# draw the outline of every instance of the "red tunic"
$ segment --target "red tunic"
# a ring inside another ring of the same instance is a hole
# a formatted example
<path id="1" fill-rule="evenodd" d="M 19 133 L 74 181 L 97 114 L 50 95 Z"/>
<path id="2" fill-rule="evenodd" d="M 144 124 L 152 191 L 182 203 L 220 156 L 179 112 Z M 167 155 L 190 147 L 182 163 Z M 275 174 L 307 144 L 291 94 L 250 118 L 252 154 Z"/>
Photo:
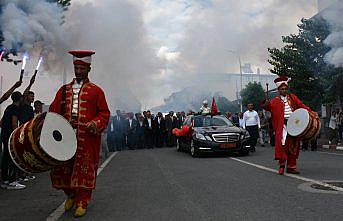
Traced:
<path id="1" fill-rule="evenodd" d="M 279 96 L 272 99 L 269 104 L 265 104 L 265 102 L 260 103 L 263 108 L 271 113 L 273 128 L 275 133 L 275 159 L 287 159 L 285 152 L 282 148 L 282 138 L 284 123 L 284 113 L 285 107 L 284 103 Z M 288 101 L 293 113 L 297 109 L 304 108 L 311 112 L 312 110 L 301 102 L 297 96 L 293 94 L 288 94 Z M 287 139 L 293 139 L 290 143 L 289 151 L 297 156 L 299 155 L 300 140 L 291 137 L 287 135 Z"/>
<path id="2" fill-rule="evenodd" d="M 75 157 L 65 165 L 56 167 L 51 172 L 51 178 L 53 187 L 58 189 L 65 188 L 77 188 L 94 189 L 95 187 L 97 172 L 99 161 L 99 156 L 101 137 L 101 132 L 107 127 L 110 114 L 104 93 L 101 88 L 87 80 L 86 78 L 79 93 L 79 102 L 78 115 L 75 121 L 72 122 L 72 105 L 73 93 L 72 86 L 74 81 L 66 85 L 66 93 L 65 114 L 63 115 L 73 126 L 77 131 L 77 149 Z M 58 91 L 54 100 L 50 106 L 49 111 L 61 114 L 62 91 L 63 87 Z M 85 125 L 91 121 L 95 122 L 97 134 L 90 133 Z"/>

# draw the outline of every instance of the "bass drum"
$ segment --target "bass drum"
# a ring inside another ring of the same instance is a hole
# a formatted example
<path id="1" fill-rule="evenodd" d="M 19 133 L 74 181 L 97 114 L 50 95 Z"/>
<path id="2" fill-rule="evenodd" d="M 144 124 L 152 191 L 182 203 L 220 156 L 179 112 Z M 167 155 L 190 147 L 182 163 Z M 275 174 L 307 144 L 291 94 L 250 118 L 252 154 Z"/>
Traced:
<path id="1" fill-rule="evenodd" d="M 295 137 L 300 138 L 300 139 L 305 141 L 310 140 L 314 138 L 319 134 L 321 126 L 320 119 L 316 116 L 314 112 L 310 112 L 306 109 L 300 108 L 293 112 L 288 120 L 287 125 L 287 131 L 289 135 Z"/>
<path id="2" fill-rule="evenodd" d="M 55 113 L 50 112 L 37 115 L 35 118 L 16 129 L 12 133 L 9 140 L 9 150 L 11 158 L 18 168 L 27 173 L 35 173 L 44 172 L 50 170 L 55 166 L 60 165 L 73 158 L 76 152 L 77 146 L 77 142 L 76 135 L 72 127 L 66 119 Z"/>

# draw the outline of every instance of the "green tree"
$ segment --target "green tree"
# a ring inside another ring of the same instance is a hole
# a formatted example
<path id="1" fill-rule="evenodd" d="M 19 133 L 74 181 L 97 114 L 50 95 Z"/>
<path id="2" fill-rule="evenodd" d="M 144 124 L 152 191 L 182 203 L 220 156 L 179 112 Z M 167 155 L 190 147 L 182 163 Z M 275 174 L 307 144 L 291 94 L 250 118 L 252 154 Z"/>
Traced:
<path id="1" fill-rule="evenodd" d="M 330 32 L 328 23 L 322 18 L 318 17 L 319 18 L 306 19 L 302 19 L 301 22 L 298 26 L 299 30 L 298 34 L 294 34 L 287 36 L 283 36 L 282 40 L 285 45 L 281 49 L 273 48 L 268 50 L 270 54 L 270 58 L 268 61 L 273 67 L 270 71 L 275 74 L 287 76 L 292 78 L 290 83 L 291 91 L 299 96 L 301 100 L 312 108 L 317 109 L 319 108 L 321 103 L 328 102 L 336 100 L 336 96 L 337 88 L 343 87 L 335 82 L 340 77 L 339 71 L 332 66 L 327 64 L 324 59 L 325 55 L 330 49 L 324 42 Z"/>
<path id="2" fill-rule="evenodd" d="M 223 114 L 227 112 L 231 112 L 234 113 L 238 112 L 240 107 L 236 104 L 232 102 L 225 97 L 221 96 L 215 96 L 217 107 L 219 111 Z"/>
<path id="3" fill-rule="evenodd" d="M 245 107 L 250 103 L 254 104 L 254 109 L 257 110 L 261 110 L 260 103 L 260 101 L 264 99 L 265 97 L 265 93 L 261 84 L 256 82 L 253 83 L 249 82 L 247 86 L 241 91 L 242 103 Z"/>
<path id="4" fill-rule="evenodd" d="M 67 9 L 71 4 L 71 0 L 53 0 L 56 2 L 64 8 L 64 10 L 68 10 Z"/>

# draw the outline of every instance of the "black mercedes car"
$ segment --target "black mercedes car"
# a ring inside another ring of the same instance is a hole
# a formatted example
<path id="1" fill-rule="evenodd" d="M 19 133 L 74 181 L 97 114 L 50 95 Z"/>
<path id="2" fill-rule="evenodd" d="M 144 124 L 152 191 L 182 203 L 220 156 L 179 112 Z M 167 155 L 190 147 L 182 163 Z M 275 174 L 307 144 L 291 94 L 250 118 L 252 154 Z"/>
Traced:
<path id="1" fill-rule="evenodd" d="M 189 115 L 185 120 L 183 124 L 188 126 L 189 128 L 187 135 L 177 137 L 177 151 L 186 151 L 190 152 L 193 157 L 199 156 L 200 154 L 204 153 L 223 152 L 221 153 L 237 152 L 243 155 L 248 155 L 250 148 L 250 137 L 249 133 L 245 130 L 241 128 L 237 127 L 228 119 L 222 115 Z"/>

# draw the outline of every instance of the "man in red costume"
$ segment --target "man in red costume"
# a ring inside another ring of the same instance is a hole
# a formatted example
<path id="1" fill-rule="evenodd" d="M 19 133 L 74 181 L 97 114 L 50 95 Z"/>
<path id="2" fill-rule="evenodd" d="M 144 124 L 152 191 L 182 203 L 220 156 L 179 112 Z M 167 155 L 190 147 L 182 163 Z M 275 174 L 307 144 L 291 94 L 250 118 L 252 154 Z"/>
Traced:
<path id="1" fill-rule="evenodd" d="M 76 206 L 75 217 L 80 217 L 84 215 L 91 198 L 92 192 L 95 187 L 97 172 L 99 161 L 99 155 L 101 138 L 101 134 L 108 124 L 110 114 L 104 93 L 101 88 L 89 81 L 88 76 L 91 69 L 91 56 L 95 53 L 91 51 L 69 51 L 74 57 L 74 67 L 75 77 L 72 82 L 60 88 L 55 98 L 50 107 L 49 111 L 60 114 L 68 120 L 76 132 L 77 140 L 77 150 L 74 158 L 65 165 L 54 168 L 51 173 L 51 179 L 54 188 L 62 189 L 68 197 L 65 203 L 65 210 L 67 211 L 72 209 L 74 205 Z"/>
<path id="2" fill-rule="evenodd" d="M 288 93 L 288 77 L 279 77 L 274 80 L 278 89 L 279 95 L 270 101 L 268 100 L 261 102 L 261 107 L 266 110 L 271 112 L 273 127 L 275 134 L 275 159 L 279 161 L 279 174 L 283 176 L 285 168 L 287 162 L 287 173 L 298 174 L 299 173 L 296 167 L 297 165 L 297 159 L 299 155 L 300 145 L 300 141 L 298 138 L 289 136 L 287 133 L 287 121 L 290 116 L 296 109 L 301 108 L 307 109 L 308 111 L 312 111 L 311 109 L 302 103 L 296 95 Z"/>

